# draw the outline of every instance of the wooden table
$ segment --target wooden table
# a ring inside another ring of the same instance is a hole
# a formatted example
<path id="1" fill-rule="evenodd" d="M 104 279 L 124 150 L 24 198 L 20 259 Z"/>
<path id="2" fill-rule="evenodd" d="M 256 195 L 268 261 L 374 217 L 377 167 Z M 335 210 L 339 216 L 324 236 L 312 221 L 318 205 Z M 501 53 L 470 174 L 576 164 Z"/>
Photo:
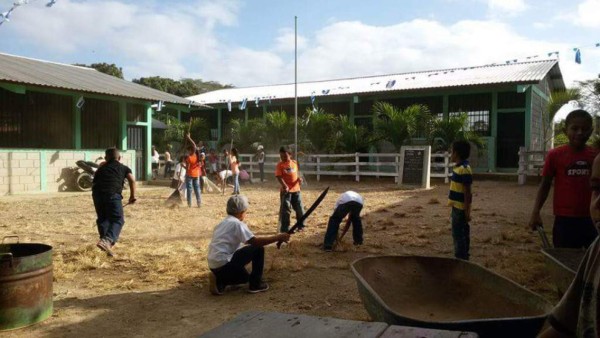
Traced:
<path id="1" fill-rule="evenodd" d="M 450 331 L 398 326 L 393 326 L 380 322 L 369 322 L 346 320 L 333 318 L 271 312 L 250 311 L 242 313 L 235 318 L 202 335 L 201 338 L 226 337 L 230 338 L 253 337 L 279 337 L 283 338 L 290 337 L 312 337 L 343 338 L 350 337 L 373 338 L 390 338 L 394 337 L 413 338 L 477 338 L 478 334 L 467 332 Z"/>

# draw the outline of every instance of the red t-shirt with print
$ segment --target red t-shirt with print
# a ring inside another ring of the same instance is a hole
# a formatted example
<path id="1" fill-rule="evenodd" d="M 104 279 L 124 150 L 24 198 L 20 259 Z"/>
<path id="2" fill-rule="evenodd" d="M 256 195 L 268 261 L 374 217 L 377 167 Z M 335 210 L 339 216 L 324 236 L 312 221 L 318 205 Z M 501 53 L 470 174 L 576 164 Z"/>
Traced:
<path id="1" fill-rule="evenodd" d="M 592 165 L 595 157 L 599 152 L 587 145 L 583 150 L 577 151 L 567 144 L 553 149 L 549 151 L 546 157 L 542 175 L 549 177 L 554 177 L 554 200 L 553 205 L 554 215 L 558 216 L 577 217 L 590 217 L 589 209 L 591 197 L 590 181 Z"/>

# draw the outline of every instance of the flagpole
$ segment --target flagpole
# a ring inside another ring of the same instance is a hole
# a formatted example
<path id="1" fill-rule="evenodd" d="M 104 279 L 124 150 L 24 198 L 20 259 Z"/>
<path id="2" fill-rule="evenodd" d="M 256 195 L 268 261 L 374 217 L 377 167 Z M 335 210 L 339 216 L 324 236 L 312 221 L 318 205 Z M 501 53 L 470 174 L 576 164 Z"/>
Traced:
<path id="1" fill-rule="evenodd" d="M 294 38 L 295 46 L 295 77 L 294 82 L 295 102 L 294 106 L 295 126 L 295 150 L 294 157 L 297 161 L 298 160 L 297 156 L 298 152 L 298 107 L 297 86 L 297 16 L 294 17 L 295 23 L 295 40 Z"/>

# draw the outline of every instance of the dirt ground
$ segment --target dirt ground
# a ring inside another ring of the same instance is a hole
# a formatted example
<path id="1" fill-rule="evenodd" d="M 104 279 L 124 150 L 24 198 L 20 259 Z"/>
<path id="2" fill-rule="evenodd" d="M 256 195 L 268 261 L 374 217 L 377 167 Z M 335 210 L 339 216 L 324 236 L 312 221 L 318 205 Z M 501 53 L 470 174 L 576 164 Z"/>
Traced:
<path id="1" fill-rule="evenodd" d="M 93 204 L 89 193 L 67 193 L 40 195 L 0 197 L 0 236 L 19 235 L 21 242 L 50 243 L 54 248 L 54 315 L 45 322 L 26 328 L 0 334 L 7 337 L 182 337 L 197 336 L 248 310 L 276 311 L 359 320 L 370 320 L 361 302 L 349 265 L 356 259 L 370 255 L 417 255 L 452 256 L 452 243 L 446 199 L 448 186 L 441 183 L 429 190 L 401 190 L 392 182 L 372 179 L 361 183 L 333 180 L 317 183 L 313 178 L 302 192 L 306 208 L 327 185 L 332 186 L 328 196 L 307 222 L 307 231 L 294 235 L 290 244 L 278 250 L 272 245 L 266 249 L 265 279 L 272 286 L 268 292 L 252 295 L 242 288 L 232 290 L 219 297 L 211 296 L 208 291 L 206 254 L 213 228 L 225 215 L 225 204 L 229 194 L 204 194 L 202 208 L 166 208 L 163 203 L 172 190 L 166 187 L 140 187 L 137 204 L 125 208 L 126 222 L 120 241 L 115 248 L 116 258 L 109 258 L 95 247 L 97 237 Z M 514 182 L 476 181 L 474 185 L 474 208 L 471 226 L 471 244 L 472 260 L 542 295 L 552 302 L 557 302 L 555 290 L 544 267 L 539 237 L 525 229 L 536 191 L 536 185 L 519 186 Z M 350 232 L 337 252 L 325 253 L 320 249 L 329 215 L 339 194 L 351 188 L 365 196 L 366 204 L 363 210 L 365 245 L 353 248 Z M 242 186 L 242 192 L 248 196 L 250 204 L 247 222 L 256 235 L 274 234 L 277 228 L 278 192 L 275 181 Z M 551 196 L 543 212 L 545 224 L 551 223 Z"/>

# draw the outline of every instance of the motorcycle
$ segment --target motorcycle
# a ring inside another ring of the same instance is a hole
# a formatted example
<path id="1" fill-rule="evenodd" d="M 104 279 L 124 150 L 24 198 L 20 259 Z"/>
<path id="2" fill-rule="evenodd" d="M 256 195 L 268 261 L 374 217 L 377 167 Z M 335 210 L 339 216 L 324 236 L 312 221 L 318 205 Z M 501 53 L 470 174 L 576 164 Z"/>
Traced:
<path id="1" fill-rule="evenodd" d="M 99 167 L 97 163 L 89 161 L 77 160 L 76 164 L 80 170 L 77 170 L 76 174 L 77 176 L 75 180 L 75 186 L 78 190 L 83 191 L 90 191 L 92 188 L 94 174 Z"/>

